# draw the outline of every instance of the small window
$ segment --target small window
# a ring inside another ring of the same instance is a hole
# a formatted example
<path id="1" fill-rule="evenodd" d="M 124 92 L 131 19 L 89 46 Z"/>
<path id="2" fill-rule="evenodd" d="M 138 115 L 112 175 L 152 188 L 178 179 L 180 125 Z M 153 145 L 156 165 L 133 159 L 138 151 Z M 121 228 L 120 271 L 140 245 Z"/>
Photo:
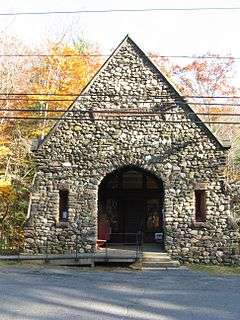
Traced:
<path id="1" fill-rule="evenodd" d="M 69 207 L 68 204 L 69 194 L 68 190 L 60 190 L 59 193 L 59 221 L 62 222 L 68 221 L 68 211 Z"/>
<path id="2" fill-rule="evenodd" d="M 206 220 L 206 190 L 195 190 L 195 218 L 197 222 L 205 222 Z"/>

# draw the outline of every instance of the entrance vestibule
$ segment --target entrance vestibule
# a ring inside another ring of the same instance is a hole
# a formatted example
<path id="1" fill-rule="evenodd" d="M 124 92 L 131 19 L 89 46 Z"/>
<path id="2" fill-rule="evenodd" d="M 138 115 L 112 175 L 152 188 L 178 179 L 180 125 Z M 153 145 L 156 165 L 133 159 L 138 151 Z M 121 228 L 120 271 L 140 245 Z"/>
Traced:
<path id="1" fill-rule="evenodd" d="M 135 167 L 125 167 L 109 174 L 104 178 L 99 187 L 98 198 L 98 239 L 104 238 L 110 242 L 131 243 L 135 241 L 137 234 L 141 234 L 145 243 L 160 243 L 163 247 L 164 241 L 164 218 L 163 214 L 164 190 L 162 180 L 145 170 Z"/>

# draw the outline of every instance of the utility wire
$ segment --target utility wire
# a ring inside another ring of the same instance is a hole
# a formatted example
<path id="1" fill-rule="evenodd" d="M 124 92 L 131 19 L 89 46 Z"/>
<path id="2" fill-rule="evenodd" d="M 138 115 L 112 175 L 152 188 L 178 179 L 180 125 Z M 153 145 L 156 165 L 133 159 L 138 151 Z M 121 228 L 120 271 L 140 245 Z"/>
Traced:
<path id="1" fill-rule="evenodd" d="M 162 94 L 161 96 L 155 95 L 149 95 L 143 96 L 145 95 L 139 96 L 135 95 L 123 94 L 85 94 L 81 95 L 81 93 L 65 93 L 67 94 L 61 93 L 42 93 L 44 92 L 38 93 L 18 93 L 14 92 L 16 93 L 0 93 L 0 96 L 29 96 L 61 96 L 66 97 L 70 96 L 82 98 L 87 97 L 121 97 L 138 98 L 142 97 L 143 98 L 153 98 L 172 97 L 168 95 L 170 94 Z M 214 96 L 194 95 L 182 95 L 179 97 L 184 98 L 205 99 L 240 99 L 240 96 Z"/>
<path id="2" fill-rule="evenodd" d="M 0 54 L 0 57 L 107 57 L 112 53 L 108 54 L 41 54 L 43 53 L 37 54 L 26 54 L 17 53 L 13 54 Z"/>
<path id="3" fill-rule="evenodd" d="M 74 57 L 108 57 L 112 54 L 111 53 L 107 54 L 26 54 L 17 53 L 13 54 L 0 54 L 0 57 L 67 57 L 65 58 Z M 167 55 L 149 54 L 150 58 L 172 58 L 201 59 L 227 59 L 240 60 L 240 57 L 226 56 L 217 56 L 213 55 L 205 56 L 200 56 L 180 55 Z"/>
<path id="4" fill-rule="evenodd" d="M 131 9 L 107 9 L 97 10 L 99 9 L 93 10 L 85 10 L 63 11 L 53 11 L 31 12 L 10 12 L 0 13 L 0 16 L 9 16 L 28 15 L 42 15 L 63 14 L 81 14 L 102 13 L 110 13 L 141 12 L 150 12 L 171 11 L 231 11 L 240 10 L 240 7 L 195 7 L 183 8 L 179 7 L 177 8 L 153 8 Z"/>
<path id="5" fill-rule="evenodd" d="M 192 95 L 184 95 L 186 96 L 182 96 L 180 97 L 199 99 L 239 99 L 240 97 L 240 96 L 208 96 L 194 95 L 196 96 Z"/>
<path id="6" fill-rule="evenodd" d="M 57 102 L 57 101 L 61 102 L 65 101 L 69 101 L 71 102 L 75 100 L 76 99 L 42 99 L 32 98 L 26 99 L 28 98 L 0 98 L 0 101 L 44 101 Z"/>
<path id="7" fill-rule="evenodd" d="M 59 117 L 40 117 L 42 118 L 34 117 L 19 117 L 11 116 L 7 117 L 3 116 L 0 116 L 0 119 L 11 120 L 60 120 L 64 121 L 68 120 L 89 121 L 89 122 L 102 121 L 112 121 L 121 120 L 129 122 L 149 122 L 151 123 L 152 121 L 164 123 L 185 123 L 192 124 L 190 123 L 209 124 L 223 124 L 240 125 L 240 122 L 232 121 L 193 121 L 189 119 L 190 120 L 163 120 L 154 118 L 148 120 L 144 119 L 122 119 L 121 117 L 117 116 L 110 118 L 99 118 L 95 119 L 79 117 L 67 118 L 66 116 L 65 118 Z"/>
<path id="8" fill-rule="evenodd" d="M 89 114 L 93 115 L 96 114 L 112 114 L 124 116 L 132 115 L 137 116 L 143 116 L 147 115 L 152 116 L 158 115 L 156 116 L 175 115 L 185 115 L 192 116 L 196 115 L 211 116 L 239 116 L 240 118 L 240 113 L 220 113 L 192 112 L 164 112 L 158 111 L 160 112 L 152 111 L 146 111 L 135 109 L 136 110 L 130 109 L 132 110 L 120 109 L 112 110 L 107 109 L 103 110 L 80 110 L 56 109 L 58 110 L 50 109 L 45 110 L 41 109 L 35 109 L 37 110 L 31 109 L 0 109 L 0 112 L 9 112 L 38 113 L 38 112 L 43 113 L 61 113 L 68 112 L 66 113 Z"/>
<path id="9" fill-rule="evenodd" d="M 219 103 L 209 102 L 211 103 L 203 102 L 187 102 L 175 100 L 171 102 L 167 102 L 163 101 L 164 106 L 172 106 L 176 104 L 179 105 L 186 105 L 207 106 L 240 106 L 240 104 L 238 103 Z M 38 101 L 47 102 L 72 102 L 76 100 L 77 99 L 46 99 L 28 98 L 30 99 L 24 98 L 0 98 L 0 101 L 16 101 L 21 102 L 21 101 L 40 102 Z M 129 102 L 136 103 L 161 103 L 161 101 L 156 101 L 152 100 L 152 101 L 143 100 L 140 100 L 136 101 L 131 101 Z M 101 102 L 114 103 L 120 101 L 112 101 L 101 99 L 100 103 Z"/>

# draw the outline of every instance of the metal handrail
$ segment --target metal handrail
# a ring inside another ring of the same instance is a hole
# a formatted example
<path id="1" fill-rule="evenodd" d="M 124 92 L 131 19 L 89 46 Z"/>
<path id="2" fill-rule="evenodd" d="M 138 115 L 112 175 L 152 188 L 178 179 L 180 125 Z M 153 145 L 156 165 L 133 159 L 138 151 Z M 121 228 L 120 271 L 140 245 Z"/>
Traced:
<path id="1" fill-rule="evenodd" d="M 97 253 L 96 250 L 82 255 L 79 250 L 80 238 L 76 233 L 75 242 L 72 248 L 67 249 L 65 244 L 62 244 L 62 246 L 55 247 L 50 238 L 46 238 L 44 245 L 40 248 L 40 252 L 36 254 L 25 255 L 21 255 L 22 249 L 20 246 L 16 246 L 15 252 L 9 252 L 5 253 L 5 248 L 0 248 L 0 255 L 4 254 L 4 255 L 13 257 L 16 256 L 18 260 L 33 259 L 42 259 L 47 262 L 53 259 L 57 260 L 62 258 L 65 259 L 75 259 L 77 262 L 80 258 L 83 259 L 92 259 L 94 264 L 95 257 Z M 142 234 L 140 231 L 137 233 L 131 233 L 133 232 L 125 233 L 113 233 L 110 235 L 120 235 L 124 237 L 133 237 L 128 241 L 110 242 L 110 243 L 106 241 L 105 252 L 105 260 L 108 261 L 110 256 L 114 255 L 112 251 L 109 250 L 114 248 L 112 247 L 118 248 L 122 246 L 126 247 L 122 250 L 126 250 L 126 254 L 123 253 L 123 258 L 128 258 L 127 246 L 132 247 L 128 249 L 130 252 L 129 256 L 133 257 L 133 254 L 137 260 L 141 256 L 142 246 Z M 121 258 L 122 251 L 119 254 L 119 260 Z M 3 236 L 1 233 L 0 237 L 3 238 Z"/>
<path id="2" fill-rule="evenodd" d="M 143 238 L 141 230 L 136 233 L 131 233 L 133 232 L 127 233 L 122 233 L 118 232 L 110 233 L 110 237 L 112 235 L 120 235 L 125 237 L 128 236 L 134 236 L 135 240 L 136 241 L 130 242 L 123 241 L 125 242 L 118 241 L 120 242 L 114 242 L 106 241 L 105 246 L 105 260 L 108 261 L 109 259 L 109 250 L 114 248 L 112 247 L 115 246 L 123 246 L 121 245 L 128 246 L 132 246 L 134 247 L 135 255 L 136 260 L 141 258 Z M 130 249 L 133 250 L 133 248 Z"/>

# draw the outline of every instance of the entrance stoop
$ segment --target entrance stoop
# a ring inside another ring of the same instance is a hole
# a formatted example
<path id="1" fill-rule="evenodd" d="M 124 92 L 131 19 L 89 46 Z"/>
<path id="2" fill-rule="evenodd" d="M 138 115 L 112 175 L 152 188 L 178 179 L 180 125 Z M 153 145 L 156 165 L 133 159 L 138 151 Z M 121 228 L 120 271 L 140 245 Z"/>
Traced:
<path id="1" fill-rule="evenodd" d="M 172 260 L 170 256 L 167 253 L 163 252 L 143 252 L 142 257 L 142 269 L 146 270 L 147 269 L 160 269 L 165 268 L 163 269 L 170 268 L 176 268 L 180 267 L 180 265 L 179 261 L 175 260 Z"/>

